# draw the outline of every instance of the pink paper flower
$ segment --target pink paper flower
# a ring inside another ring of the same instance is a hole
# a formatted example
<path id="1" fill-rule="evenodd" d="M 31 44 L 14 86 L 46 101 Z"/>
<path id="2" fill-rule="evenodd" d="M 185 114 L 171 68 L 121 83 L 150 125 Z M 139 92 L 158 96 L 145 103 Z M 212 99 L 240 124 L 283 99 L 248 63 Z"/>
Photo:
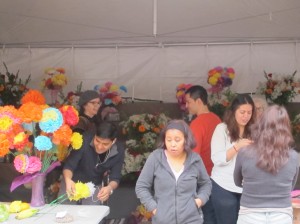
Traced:
<path id="1" fill-rule="evenodd" d="M 29 162 L 28 167 L 26 171 L 26 172 L 31 174 L 36 172 L 40 171 L 42 167 L 42 163 L 40 159 L 38 157 L 34 156 L 30 156 L 29 158 Z"/>
<path id="2" fill-rule="evenodd" d="M 28 156 L 23 154 L 20 154 L 16 156 L 14 160 L 14 165 L 16 170 L 21 173 L 25 173 L 27 170 L 29 164 L 29 160 Z"/>

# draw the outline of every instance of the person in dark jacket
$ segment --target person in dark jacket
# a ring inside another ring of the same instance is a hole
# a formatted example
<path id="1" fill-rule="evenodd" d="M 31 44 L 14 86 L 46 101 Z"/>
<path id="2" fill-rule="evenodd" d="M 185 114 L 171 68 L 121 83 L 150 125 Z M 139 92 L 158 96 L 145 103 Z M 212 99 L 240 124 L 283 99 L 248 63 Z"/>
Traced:
<path id="1" fill-rule="evenodd" d="M 211 182 L 202 160 L 198 154 L 192 151 L 196 144 L 189 126 L 182 120 L 171 120 L 162 132 L 160 138 L 159 148 L 152 152 L 148 158 L 137 181 L 135 190 L 138 197 L 147 210 L 153 213 L 152 224 L 199 224 L 203 223 L 203 216 L 201 208 L 208 200 L 211 192 Z"/>
<path id="2" fill-rule="evenodd" d="M 78 104 L 80 108 L 79 111 L 79 121 L 77 125 L 73 127 L 73 131 L 82 134 L 87 131 L 93 133 L 95 133 L 96 129 L 96 126 L 98 122 L 97 118 L 97 114 L 101 105 L 101 102 L 99 94 L 96 91 L 92 90 L 88 90 L 84 92 L 80 95 L 80 96 Z"/>
<path id="3" fill-rule="evenodd" d="M 61 193 L 74 194 L 75 188 L 75 183 L 79 181 L 84 183 L 91 182 L 100 190 L 98 192 L 96 189 L 94 197 L 85 199 L 82 200 L 82 204 L 92 204 L 107 201 L 114 190 L 118 187 L 121 176 L 121 171 L 124 159 L 124 151 L 125 147 L 123 143 L 117 140 L 117 127 L 112 123 L 104 121 L 97 125 L 96 134 L 94 134 L 87 132 L 83 134 L 83 146 L 78 150 L 72 150 L 64 165 L 63 171 L 64 183 L 61 184 Z M 104 181 L 106 174 L 109 177 L 106 186 L 104 186 Z"/>

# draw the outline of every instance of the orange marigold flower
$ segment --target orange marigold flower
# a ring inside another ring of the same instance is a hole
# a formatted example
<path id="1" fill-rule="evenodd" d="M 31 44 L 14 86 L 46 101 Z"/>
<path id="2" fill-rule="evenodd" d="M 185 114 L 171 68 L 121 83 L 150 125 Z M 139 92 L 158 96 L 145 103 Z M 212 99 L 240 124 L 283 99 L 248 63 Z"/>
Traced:
<path id="1" fill-rule="evenodd" d="M 9 153 L 9 147 L 10 145 L 8 140 L 7 139 L 5 134 L 0 134 L 0 157 L 3 157 Z"/>
<path id="2" fill-rule="evenodd" d="M 71 143 L 72 131 L 70 127 L 68 125 L 64 124 L 58 130 L 53 133 L 53 137 L 52 141 L 53 143 L 58 145 L 60 144 L 66 146 L 67 146 Z"/>
<path id="3" fill-rule="evenodd" d="M 65 74 L 65 69 L 63 68 L 57 68 L 56 71 L 62 74 Z"/>
<path id="4" fill-rule="evenodd" d="M 37 122 L 41 120 L 42 118 L 42 117 L 44 106 L 35 104 L 34 102 L 26 102 L 28 103 L 24 103 L 19 109 L 20 115 L 22 118 L 23 122 L 29 123 L 33 121 Z"/>
<path id="5" fill-rule="evenodd" d="M 145 125 L 140 125 L 138 129 L 140 133 L 141 132 L 145 132 L 146 130 L 144 126 Z"/>
<path id="6" fill-rule="evenodd" d="M 30 90 L 22 97 L 21 102 L 23 104 L 30 102 L 32 102 L 39 105 L 42 105 L 46 103 L 46 100 L 42 93 L 40 91 L 31 89 L 32 90 Z"/>
<path id="7" fill-rule="evenodd" d="M 273 90 L 271 89 L 267 89 L 264 91 L 268 94 L 272 94 Z"/>
<path id="8" fill-rule="evenodd" d="M 154 127 L 153 130 L 155 133 L 159 133 L 160 132 L 160 128 L 156 127 Z"/>

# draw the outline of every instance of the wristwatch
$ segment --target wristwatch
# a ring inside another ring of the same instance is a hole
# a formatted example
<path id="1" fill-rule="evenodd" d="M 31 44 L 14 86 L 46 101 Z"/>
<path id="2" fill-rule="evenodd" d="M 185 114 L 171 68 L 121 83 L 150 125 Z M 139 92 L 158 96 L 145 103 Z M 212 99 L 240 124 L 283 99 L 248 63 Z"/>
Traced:
<path id="1" fill-rule="evenodd" d="M 114 194 L 113 193 L 113 189 L 110 185 L 106 185 L 110 188 L 110 195 Z"/>

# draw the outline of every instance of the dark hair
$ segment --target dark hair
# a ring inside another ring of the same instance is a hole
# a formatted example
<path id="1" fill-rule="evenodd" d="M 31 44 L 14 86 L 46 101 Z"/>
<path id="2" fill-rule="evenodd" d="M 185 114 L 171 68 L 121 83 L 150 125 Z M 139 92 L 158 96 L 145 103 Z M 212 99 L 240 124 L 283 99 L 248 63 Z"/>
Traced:
<path id="1" fill-rule="evenodd" d="M 104 121 L 103 121 L 99 123 L 96 128 L 96 136 L 102 138 L 106 139 L 110 139 L 112 140 L 116 138 L 118 133 L 118 130 L 116 125 L 110 122 Z"/>
<path id="2" fill-rule="evenodd" d="M 294 143 L 293 137 L 291 132 L 291 128 L 289 116 L 285 108 L 278 105 L 274 105 L 267 108 L 262 115 L 261 119 L 251 126 L 251 137 L 254 141 L 253 145 L 253 149 L 255 150 L 258 157 L 257 166 L 262 169 L 268 172 L 275 174 L 283 165 L 287 163 L 289 156 L 289 151 Z"/>
<path id="3" fill-rule="evenodd" d="M 157 146 L 160 148 L 166 149 L 165 140 L 167 130 L 172 129 L 176 129 L 180 131 L 184 134 L 185 143 L 184 146 L 184 150 L 188 152 L 189 151 L 191 151 L 195 146 L 196 148 L 196 143 L 192 132 L 191 132 L 190 128 L 185 121 L 181 120 L 172 120 L 168 122 L 168 123 L 161 132 L 159 138 Z"/>
<path id="4" fill-rule="evenodd" d="M 185 91 L 185 94 L 189 94 L 190 96 L 193 100 L 197 100 L 199 97 L 205 106 L 206 105 L 208 104 L 208 96 L 207 92 L 205 88 L 199 85 L 195 85 L 189 88 Z"/>
<path id="5" fill-rule="evenodd" d="M 255 115 L 255 106 L 253 101 L 251 97 L 247 94 L 239 94 L 232 100 L 231 104 L 224 114 L 223 121 L 227 126 L 228 132 L 229 130 L 229 135 L 231 139 L 231 142 L 237 141 L 240 137 L 247 138 L 251 137 L 250 136 L 250 126 L 254 123 Z M 249 121 L 246 125 L 244 131 L 243 136 L 239 136 L 240 132 L 239 127 L 235 118 L 235 113 L 238 108 L 242 105 L 245 105 L 243 104 L 248 104 L 252 105 L 252 115 Z"/>

